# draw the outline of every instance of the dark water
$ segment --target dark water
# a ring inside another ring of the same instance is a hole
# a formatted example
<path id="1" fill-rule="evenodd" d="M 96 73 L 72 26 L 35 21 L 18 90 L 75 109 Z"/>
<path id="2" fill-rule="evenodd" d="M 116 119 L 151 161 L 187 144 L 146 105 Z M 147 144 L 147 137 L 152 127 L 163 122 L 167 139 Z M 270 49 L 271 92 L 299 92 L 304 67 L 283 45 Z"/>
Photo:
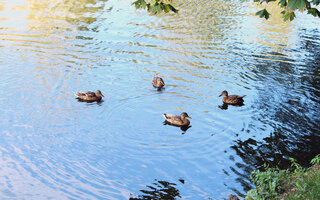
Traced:
<path id="1" fill-rule="evenodd" d="M 268 22 L 251 15 L 259 8 L 248 4 L 220 1 L 182 1 L 177 5 L 180 11 L 179 15 L 150 16 L 144 11 L 136 11 L 127 1 L 117 0 L 106 1 L 100 0 L 14 1 L 8 0 L 0 3 L 0 128 L 0 195 L 3 199 L 224 199 L 231 193 L 242 195 L 252 187 L 249 178 L 252 169 L 261 168 L 263 163 L 285 167 L 289 165 L 288 158 L 293 157 L 306 166 L 311 158 L 320 153 L 320 118 L 319 114 L 320 80 L 320 20 L 302 14 L 293 22 L 284 23 L 276 16 Z M 185 131 L 163 124 L 162 112 L 178 114 L 184 111 L 191 116 L 191 128 Z M 105 97 L 101 103 L 87 103 L 76 101 L 75 92 L 100 89 Z M 238 107 L 232 106 L 222 107 L 222 102 L 218 95 L 224 90 L 228 90 L 230 94 L 246 95 L 244 106 Z M 153 73 L 159 73 L 167 84 L 164 90 L 156 91 L 151 84 Z"/>

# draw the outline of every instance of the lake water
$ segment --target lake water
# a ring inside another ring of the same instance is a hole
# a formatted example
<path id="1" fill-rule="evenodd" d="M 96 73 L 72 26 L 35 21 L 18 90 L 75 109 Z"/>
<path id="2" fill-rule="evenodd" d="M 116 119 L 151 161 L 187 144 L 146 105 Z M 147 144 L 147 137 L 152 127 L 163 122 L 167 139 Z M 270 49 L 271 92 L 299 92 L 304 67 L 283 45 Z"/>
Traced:
<path id="1" fill-rule="evenodd" d="M 276 7 L 271 8 L 273 18 L 267 21 L 253 15 L 260 7 L 237 1 L 176 1 L 179 14 L 170 13 L 165 15 L 151 16 L 144 10 L 137 10 L 126 0 L 57 0 L 53 1 L 33 0 L 5 0 L 0 3 L 0 178 L 0 199 L 191 199 L 225 199 L 231 193 L 243 196 L 248 189 L 252 188 L 249 177 L 252 170 L 261 168 L 265 162 L 272 166 L 288 167 L 290 157 L 297 159 L 302 165 L 307 166 L 311 158 L 320 153 L 320 83 L 320 20 L 304 14 L 297 13 L 298 17 L 294 22 L 283 22 Z M 184 111 L 191 116 L 191 127 L 185 131 L 173 126 L 163 125 L 162 112 L 178 114 Z M 92 91 L 101 90 L 105 97 L 101 103 L 88 103 L 76 101 L 74 94 L 79 91 Z M 244 106 L 222 106 L 222 98 L 218 97 L 224 89 L 231 94 L 246 95 Z M 164 78 L 167 87 L 161 91 L 155 90 L 150 83 L 155 72 Z"/>

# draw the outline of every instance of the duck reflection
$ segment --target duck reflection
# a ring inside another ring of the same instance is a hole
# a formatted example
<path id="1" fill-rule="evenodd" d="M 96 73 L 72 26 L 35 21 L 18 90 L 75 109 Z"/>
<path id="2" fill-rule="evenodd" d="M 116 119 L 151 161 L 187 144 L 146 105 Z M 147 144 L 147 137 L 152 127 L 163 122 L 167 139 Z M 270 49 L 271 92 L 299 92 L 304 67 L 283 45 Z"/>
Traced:
<path id="1" fill-rule="evenodd" d="M 227 110 L 228 108 L 228 104 L 224 103 L 223 104 L 218 106 L 219 108 L 223 110 Z"/>
<path id="2" fill-rule="evenodd" d="M 177 184 L 168 182 L 166 181 L 161 181 L 155 180 L 156 182 L 151 185 L 152 186 L 147 185 L 148 190 L 140 190 L 143 194 L 136 197 L 130 197 L 129 200 L 173 200 L 177 198 L 181 198 L 179 191 L 176 187 Z M 184 182 L 183 178 L 178 180 L 182 183 L 184 183 Z"/>
<path id="3" fill-rule="evenodd" d="M 188 129 L 192 127 L 191 125 L 187 125 L 181 126 L 172 124 L 169 122 L 165 120 L 163 123 L 163 125 L 167 125 L 177 127 L 179 127 L 181 131 L 184 131 L 180 134 L 184 135 L 182 134 L 186 134 L 185 133 Z"/>
<path id="4" fill-rule="evenodd" d="M 84 102 L 88 104 L 96 104 L 100 106 L 101 106 L 104 101 L 103 99 L 99 101 L 90 101 L 79 99 L 77 97 L 77 101 L 80 102 Z"/>
<path id="5" fill-rule="evenodd" d="M 185 132 L 190 128 L 193 126 L 188 125 L 186 126 L 181 126 L 180 129 Z"/>
<path id="6" fill-rule="evenodd" d="M 227 110 L 229 105 L 239 107 L 246 105 L 242 103 L 236 104 L 231 104 L 223 103 L 223 104 L 218 106 L 219 108 L 223 110 Z"/>

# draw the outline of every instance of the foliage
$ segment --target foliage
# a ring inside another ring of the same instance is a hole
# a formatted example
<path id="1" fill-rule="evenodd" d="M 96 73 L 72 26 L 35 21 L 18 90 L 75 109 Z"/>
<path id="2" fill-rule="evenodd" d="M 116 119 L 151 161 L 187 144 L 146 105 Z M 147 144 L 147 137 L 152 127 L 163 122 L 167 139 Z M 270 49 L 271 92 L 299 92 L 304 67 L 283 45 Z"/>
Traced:
<path id="1" fill-rule="evenodd" d="M 288 171 L 284 170 L 280 170 L 276 168 L 270 168 L 266 166 L 266 171 L 262 172 L 259 170 L 255 170 L 252 172 L 251 179 L 253 183 L 257 186 L 255 189 L 250 190 L 247 194 L 247 195 L 246 199 L 251 200 L 276 199 L 279 195 L 281 188 L 281 182 L 284 177 L 288 174 Z"/>
<path id="2" fill-rule="evenodd" d="M 292 158 L 289 158 L 289 159 L 291 162 L 291 168 L 292 166 L 295 170 L 293 171 L 297 174 L 298 173 L 303 173 L 304 172 L 304 168 L 302 168 L 302 166 L 297 163 L 296 159 Z"/>
<path id="3" fill-rule="evenodd" d="M 300 11 L 302 12 L 307 11 L 307 13 L 312 15 L 315 17 L 320 17 L 320 11 L 315 7 L 320 4 L 320 0 L 278 0 L 278 4 L 283 10 L 281 13 L 283 18 L 285 21 L 289 20 L 291 21 L 296 17 L 295 12 L 299 10 Z M 259 11 L 255 14 L 262 18 L 268 19 L 271 14 L 265 9 Z M 253 0 L 254 2 L 262 4 L 264 3 L 268 4 L 269 2 L 273 2 L 277 0 Z"/>
<path id="4" fill-rule="evenodd" d="M 289 188 L 286 193 L 282 194 L 282 199 L 286 200 L 305 199 L 315 200 L 320 199 L 320 166 L 317 162 L 313 167 L 310 168 L 303 173 L 299 174 L 300 175 L 294 174 L 294 176 L 293 181 L 288 183 L 283 187 Z"/>
<path id="5" fill-rule="evenodd" d="M 314 158 L 312 159 L 310 163 L 313 164 L 320 164 L 320 154 L 318 155 Z"/>
<path id="6" fill-rule="evenodd" d="M 320 18 L 320 11 L 315 7 L 320 4 L 320 0 L 253 0 L 253 2 L 262 4 L 264 3 L 268 4 L 269 2 L 273 2 L 277 1 L 279 7 L 283 8 L 283 11 L 281 13 L 284 21 L 290 20 L 291 22 L 296 16 L 295 12 L 299 10 L 302 12 L 307 11 L 307 13 Z M 172 4 L 172 0 L 135 0 L 132 4 L 138 9 L 143 9 L 147 8 L 150 13 L 154 15 L 164 12 L 166 13 L 170 11 L 177 13 L 178 11 Z M 263 9 L 255 13 L 260 17 L 268 20 L 271 14 L 265 9 Z"/>
<path id="7" fill-rule="evenodd" d="M 257 15 L 261 18 L 265 17 L 263 18 L 268 19 L 270 15 L 270 13 L 268 13 L 266 9 L 264 9 L 259 11 L 255 14 Z"/>
<path id="8" fill-rule="evenodd" d="M 253 171 L 251 177 L 252 181 L 257 187 L 247 192 L 246 200 L 280 199 L 285 200 L 308 199 L 320 199 L 320 155 L 317 155 L 310 163 L 314 165 L 307 169 L 300 166 L 295 159 L 290 158 L 291 165 L 294 169 L 293 171 L 285 170 L 280 170 L 277 168 L 270 168 L 265 165 L 266 170 L 262 172 L 258 170 Z"/>
<path id="9" fill-rule="evenodd" d="M 164 11 L 166 13 L 170 11 L 172 11 L 177 14 L 178 10 L 171 5 L 172 1 L 173 0 L 137 0 L 133 2 L 132 5 L 135 5 L 136 9 L 143 9 L 147 8 L 147 9 L 151 14 L 155 15 L 160 13 Z"/>

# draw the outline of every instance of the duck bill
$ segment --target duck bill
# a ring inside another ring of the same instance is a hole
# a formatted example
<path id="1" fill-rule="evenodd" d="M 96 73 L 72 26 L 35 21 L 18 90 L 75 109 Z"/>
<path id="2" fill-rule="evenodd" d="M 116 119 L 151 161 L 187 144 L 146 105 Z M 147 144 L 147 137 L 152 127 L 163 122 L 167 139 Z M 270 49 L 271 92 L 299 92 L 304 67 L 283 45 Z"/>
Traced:
<path id="1" fill-rule="evenodd" d="M 221 94 L 217 97 L 221 97 L 223 95 Z"/>
<path id="2" fill-rule="evenodd" d="M 105 96 L 101 94 L 102 98 L 103 97 Z"/>
<path id="3" fill-rule="evenodd" d="M 189 116 L 185 117 L 188 118 L 193 119 Z"/>

